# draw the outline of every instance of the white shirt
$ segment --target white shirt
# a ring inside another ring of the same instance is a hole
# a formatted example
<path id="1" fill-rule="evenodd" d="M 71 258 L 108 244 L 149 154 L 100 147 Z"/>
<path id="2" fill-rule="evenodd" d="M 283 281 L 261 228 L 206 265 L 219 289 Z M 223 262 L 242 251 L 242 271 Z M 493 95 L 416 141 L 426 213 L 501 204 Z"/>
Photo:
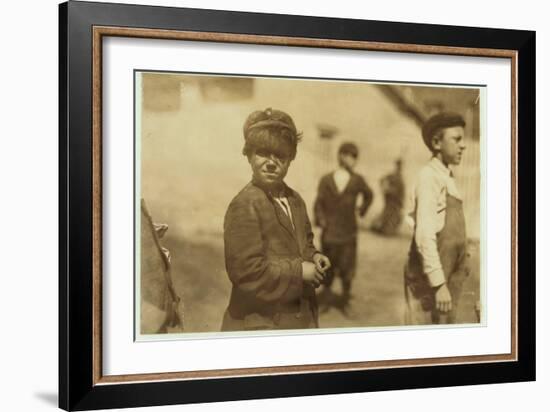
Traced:
<path id="1" fill-rule="evenodd" d="M 437 247 L 437 233 L 443 229 L 446 215 L 446 198 L 447 194 L 459 199 L 461 197 L 450 169 L 443 164 L 438 158 L 433 157 L 420 172 L 414 193 L 414 208 L 411 216 L 415 222 L 415 241 L 423 262 L 423 269 L 432 287 L 438 286 L 446 282 Z"/>
<path id="2" fill-rule="evenodd" d="M 281 207 L 287 216 L 288 216 L 293 228 L 295 228 L 293 220 L 292 213 L 287 197 L 282 197 L 272 196 Z"/>
<path id="3" fill-rule="evenodd" d="M 346 187 L 351 177 L 351 175 L 348 170 L 347 170 L 343 168 L 338 168 L 333 174 L 333 179 L 335 183 L 338 193 L 342 193 Z"/>

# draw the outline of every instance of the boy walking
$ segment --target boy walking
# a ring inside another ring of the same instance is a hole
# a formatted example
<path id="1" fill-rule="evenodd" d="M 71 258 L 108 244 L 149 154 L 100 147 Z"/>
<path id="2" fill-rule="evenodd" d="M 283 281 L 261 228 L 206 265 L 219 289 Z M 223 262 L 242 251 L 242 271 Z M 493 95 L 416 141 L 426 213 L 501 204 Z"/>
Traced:
<path id="1" fill-rule="evenodd" d="M 231 296 L 222 324 L 222 331 L 234 331 L 268 329 L 301 329 L 318 327 L 318 314 L 315 290 L 323 280 L 330 263 L 329 259 L 317 251 L 313 244 L 313 235 L 305 204 L 299 194 L 286 185 L 283 181 L 296 154 L 300 136 L 291 117 L 285 112 L 268 108 L 263 111 L 256 111 L 249 115 L 243 128 L 245 142 L 243 152 L 252 168 L 252 180 L 232 200 L 226 212 L 224 223 L 224 240 L 226 269 L 232 284 Z"/>
<path id="2" fill-rule="evenodd" d="M 362 176 L 354 172 L 358 156 L 358 147 L 353 143 L 345 143 L 340 146 L 338 153 L 339 169 L 322 177 L 318 189 L 318 193 L 314 207 L 316 225 L 322 228 L 321 244 L 323 253 L 331 260 L 332 272 L 325 282 L 325 290 L 329 292 L 335 275 L 341 278 L 343 291 L 342 298 L 344 306 L 349 303 L 352 280 L 355 275 L 357 247 L 357 230 L 356 207 L 358 196 L 362 197 L 358 212 L 361 217 L 365 215 L 372 202 L 373 196 L 372 192 Z"/>
<path id="3" fill-rule="evenodd" d="M 414 234 L 405 271 L 405 294 L 407 305 L 406 324 L 439 324 L 456 322 L 456 311 L 459 304 L 464 280 L 469 273 L 466 261 L 466 241 L 465 222 L 461 196 L 458 190 L 450 167 L 460 164 L 465 147 L 464 134 L 465 121 L 458 113 L 440 113 L 430 118 L 422 128 L 422 137 L 433 156 L 420 172 L 415 192 L 413 216 L 415 223 Z"/>

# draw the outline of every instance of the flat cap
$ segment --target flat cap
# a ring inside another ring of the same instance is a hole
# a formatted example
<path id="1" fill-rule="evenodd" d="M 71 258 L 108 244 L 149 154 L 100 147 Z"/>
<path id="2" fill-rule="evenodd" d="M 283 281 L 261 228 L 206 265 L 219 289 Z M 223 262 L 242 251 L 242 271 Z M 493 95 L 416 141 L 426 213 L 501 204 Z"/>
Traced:
<path id="1" fill-rule="evenodd" d="M 460 114 L 452 112 L 442 112 L 433 116 L 426 121 L 422 128 L 422 134 L 423 140 L 427 147 L 432 151 L 432 139 L 434 136 L 440 129 L 454 127 L 464 127 L 465 123 L 464 119 Z"/>
<path id="2" fill-rule="evenodd" d="M 296 127 L 291 117 L 286 113 L 282 111 L 269 108 L 262 111 L 255 111 L 250 114 L 243 125 L 243 132 L 245 139 L 250 131 L 257 128 L 272 127 L 288 129 L 294 136 L 298 135 Z"/>
<path id="3" fill-rule="evenodd" d="M 338 151 L 339 154 L 348 154 L 352 155 L 356 157 L 358 156 L 358 149 L 357 145 L 351 142 L 346 142 L 342 144 L 341 144 Z"/>

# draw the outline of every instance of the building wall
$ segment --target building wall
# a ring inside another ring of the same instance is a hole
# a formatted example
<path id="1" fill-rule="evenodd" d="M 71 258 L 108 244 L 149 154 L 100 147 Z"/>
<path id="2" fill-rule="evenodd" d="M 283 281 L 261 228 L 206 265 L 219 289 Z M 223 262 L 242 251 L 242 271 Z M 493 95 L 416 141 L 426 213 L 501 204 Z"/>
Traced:
<path id="1" fill-rule="evenodd" d="M 199 233 L 222 233 L 224 212 L 231 199 L 250 180 L 250 167 L 241 153 L 243 142 L 242 125 L 249 112 L 270 107 L 287 111 L 294 119 L 299 130 L 303 132 L 303 139 L 298 148 L 298 154 L 289 171 L 286 182 L 303 196 L 311 213 L 319 178 L 337 167 L 336 152 L 342 141 L 353 141 L 360 147 L 360 154 L 357 171 L 364 176 L 375 193 L 375 201 L 361 225 L 367 226 L 384 206 L 378 182 L 382 176 L 392 171 L 394 161 L 399 157 L 403 158 L 405 183 L 410 196 L 418 171 L 431 155 L 421 140 L 419 124 L 395 105 L 377 85 L 359 82 L 259 79 L 236 88 L 233 83 L 229 86 L 192 76 L 171 76 L 172 88 L 166 88 L 167 81 L 161 76 L 148 82 L 141 125 L 141 147 L 142 195 L 147 201 L 154 219 L 168 223 L 177 234 L 192 235 Z M 475 138 L 468 140 L 468 147 L 462 165 L 454 170 L 459 186 L 464 192 L 468 229 L 471 237 L 479 237 L 479 141 Z M 320 127 L 333 126 L 337 131 L 332 139 L 320 139 Z M 161 87 L 151 87 L 158 81 Z"/>

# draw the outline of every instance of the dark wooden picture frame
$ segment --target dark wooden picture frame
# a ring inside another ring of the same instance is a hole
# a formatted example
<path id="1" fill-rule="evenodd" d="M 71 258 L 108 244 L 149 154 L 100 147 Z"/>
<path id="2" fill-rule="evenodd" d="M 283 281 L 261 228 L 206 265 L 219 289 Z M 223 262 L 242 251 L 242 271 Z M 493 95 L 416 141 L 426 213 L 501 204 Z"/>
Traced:
<path id="1" fill-rule="evenodd" d="M 59 283 L 59 407 L 68 410 L 82 410 L 328 394 L 535 380 L 535 32 L 524 31 L 280 15 L 98 3 L 72 2 L 60 4 L 59 49 L 60 124 L 59 163 L 60 208 Z M 332 48 L 510 58 L 512 65 L 512 105 L 511 109 L 512 151 L 512 261 L 512 352 L 504 355 L 458 357 L 428 360 L 421 364 L 410 361 L 369 362 L 195 372 L 168 373 L 152 375 L 102 376 L 101 359 L 101 192 L 102 182 L 101 159 L 101 41 L 104 36 L 135 37 Z"/>

